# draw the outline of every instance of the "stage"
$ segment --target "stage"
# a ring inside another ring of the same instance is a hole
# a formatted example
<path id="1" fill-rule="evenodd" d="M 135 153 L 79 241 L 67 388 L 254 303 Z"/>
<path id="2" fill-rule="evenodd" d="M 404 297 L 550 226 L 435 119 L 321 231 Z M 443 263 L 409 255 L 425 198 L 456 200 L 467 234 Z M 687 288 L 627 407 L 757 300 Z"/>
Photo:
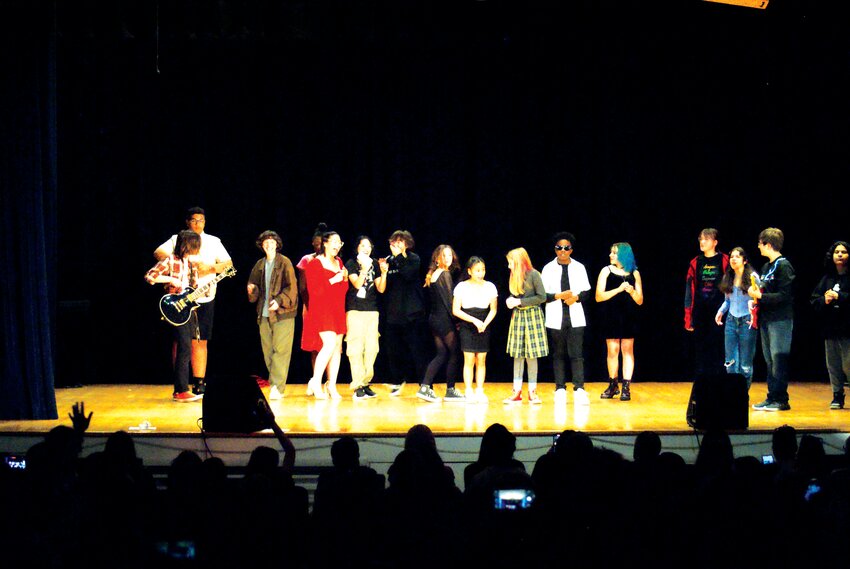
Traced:
<path id="1" fill-rule="evenodd" d="M 595 445 L 606 446 L 630 458 L 635 434 L 651 429 L 662 436 L 663 450 L 674 451 L 692 463 L 699 443 L 699 434 L 688 426 L 685 416 L 691 388 L 690 382 L 634 383 L 631 402 L 598 399 L 607 384 L 587 383 L 590 406 L 574 406 L 569 388 L 567 405 L 554 405 L 552 383 L 540 384 L 541 405 L 501 403 L 511 390 L 511 383 L 487 383 L 488 404 L 429 403 L 415 398 L 416 386 L 407 385 L 401 397 L 390 397 L 387 386 L 375 385 L 379 398 L 354 402 L 346 386 L 340 386 L 341 400 L 319 400 L 306 396 L 304 384 L 288 385 L 284 399 L 269 402 L 277 421 L 296 446 L 298 467 L 307 479 L 313 470 L 330 465 L 330 444 L 343 433 L 358 437 L 363 462 L 384 473 L 403 445 L 403 436 L 411 425 L 424 422 L 436 433 L 439 451 L 461 479 L 463 466 L 476 459 L 481 435 L 490 424 L 500 422 L 517 435 L 517 457 L 531 470 L 537 458 L 551 446 L 553 435 L 566 429 L 582 430 L 592 436 Z M 280 448 L 272 431 L 247 434 L 201 433 L 202 402 L 172 403 L 170 386 L 128 384 L 56 389 L 56 398 L 60 418 L 55 421 L 0 421 L 0 451 L 22 454 L 56 425 L 70 425 L 68 413 L 75 402 L 85 401 L 86 411 L 94 412 L 82 454 L 101 449 L 108 434 L 124 429 L 134 435 L 138 452 L 147 465 L 163 468 L 184 448 L 221 457 L 229 467 L 244 466 L 252 449 L 260 444 Z M 831 411 L 828 407 L 831 396 L 829 385 L 817 383 L 793 383 L 789 388 L 792 410 L 784 412 L 749 411 L 749 429 L 731 433 L 737 456 L 770 454 L 771 432 L 785 423 L 803 432 L 823 437 L 828 454 L 839 454 L 850 430 L 850 410 Z M 750 390 L 751 401 L 761 401 L 767 389 L 763 382 L 756 382 Z M 446 386 L 437 384 L 434 390 L 441 396 Z"/>

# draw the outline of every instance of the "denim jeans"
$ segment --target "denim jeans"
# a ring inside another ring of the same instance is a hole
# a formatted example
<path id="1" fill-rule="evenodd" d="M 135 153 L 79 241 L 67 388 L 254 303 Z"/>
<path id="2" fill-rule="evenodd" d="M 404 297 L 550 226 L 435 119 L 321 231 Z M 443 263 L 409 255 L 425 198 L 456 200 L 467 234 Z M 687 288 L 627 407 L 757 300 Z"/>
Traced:
<path id="1" fill-rule="evenodd" d="M 761 322 L 761 344 L 767 368 L 767 384 L 768 388 L 767 399 L 773 402 L 788 403 L 788 394 L 787 390 L 788 384 L 790 352 L 793 328 L 793 320 L 781 320 L 773 322 Z"/>
<path id="2" fill-rule="evenodd" d="M 748 389 L 751 385 L 753 372 L 753 361 L 756 349 L 757 329 L 749 327 L 750 316 L 736 317 L 729 314 L 726 318 L 724 330 L 725 338 L 725 366 L 728 374 L 742 374 L 747 381 Z"/>

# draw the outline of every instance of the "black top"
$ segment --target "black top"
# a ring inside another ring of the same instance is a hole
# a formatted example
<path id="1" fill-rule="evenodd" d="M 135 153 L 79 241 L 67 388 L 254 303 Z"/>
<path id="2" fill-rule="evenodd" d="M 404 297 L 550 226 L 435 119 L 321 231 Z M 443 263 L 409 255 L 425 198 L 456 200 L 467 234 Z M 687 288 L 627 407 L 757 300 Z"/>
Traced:
<path id="1" fill-rule="evenodd" d="M 443 271 L 439 276 L 436 281 L 432 282 L 428 288 L 430 304 L 429 325 L 432 330 L 440 336 L 444 336 L 455 329 L 454 317 L 452 313 L 453 290 L 454 286 L 451 274 L 447 271 Z"/>
<path id="2" fill-rule="evenodd" d="M 376 260 L 373 259 L 372 266 L 361 289 L 350 286 L 346 295 L 346 311 L 378 311 L 377 298 L 378 292 L 375 285 L 375 278 L 380 276 L 380 268 Z M 350 259 L 345 266 L 349 275 L 360 274 L 360 263 L 355 259 Z"/>
<path id="3" fill-rule="evenodd" d="M 780 256 L 773 262 L 765 263 L 760 273 L 760 279 L 762 283 L 762 298 L 758 300 L 759 310 L 759 323 L 766 323 L 787 320 L 793 320 L 793 281 L 795 277 L 794 269 L 788 260 Z"/>
<path id="4" fill-rule="evenodd" d="M 425 317 L 425 312 L 421 290 L 421 283 L 419 274 L 421 262 L 419 256 L 415 253 L 408 251 L 406 256 L 400 255 L 386 258 L 389 265 L 385 295 L 387 324 L 405 324 Z"/>
<path id="5" fill-rule="evenodd" d="M 850 337 L 850 274 L 839 275 L 833 274 L 824 276 L 813 290 L 810 301 L 817 314 L 823 336 L 830 339 Z M 827 290 L 836 290 L 838 298 L 827 305 L 824 299 L 824 295 Z"/>
<path id="6" fill-rule="evenodd" d="M 724 302 L 725 296 L 719 287 L 723 276 L 723 254 L 717 254 L 709 258 L 701 253 L 696 259 L 696 276 L 694 304 L 694 312 L 713 320 L 718 309 Z"/>

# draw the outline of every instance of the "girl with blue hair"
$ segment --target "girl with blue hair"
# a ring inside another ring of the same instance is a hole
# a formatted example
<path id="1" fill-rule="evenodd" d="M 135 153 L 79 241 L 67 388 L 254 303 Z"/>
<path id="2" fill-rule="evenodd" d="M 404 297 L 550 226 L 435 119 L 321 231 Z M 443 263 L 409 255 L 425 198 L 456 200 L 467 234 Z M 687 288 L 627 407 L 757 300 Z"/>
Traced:
<path id="1" fill-rule="evenodd" d="M 601 317 L 600 324 L 607 346 L 607 365 L 610 381 L 608 388 L 601 395 L 601 399 L 610 399 L 619 393 L 621 402 L 631 400 L 630 387 L 634 369 L 634 339 L 636 334 L 638 315 L 637 307 L 643 304 L 642 282 L 631 246 L 627 243 L 622 242 L 612 245 L 609 256 L 610 264 L 601 270 L 597 280 L 595 297 L 600 306 Z M 619 357 L 622 352 L 622 394 L 619 388 Z"/>

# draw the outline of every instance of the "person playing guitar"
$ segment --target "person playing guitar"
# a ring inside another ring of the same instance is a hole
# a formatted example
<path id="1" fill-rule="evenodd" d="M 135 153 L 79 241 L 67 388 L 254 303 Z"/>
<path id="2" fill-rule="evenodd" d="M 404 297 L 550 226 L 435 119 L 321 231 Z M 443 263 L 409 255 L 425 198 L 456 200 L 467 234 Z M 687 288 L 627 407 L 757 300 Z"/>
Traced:
<path id="1" fill-rule="evenodd" d="M 199 263 L 198 256 L 201 244 L 200 235 L 193 230 L 182 230 L 177 235 L 174 252 L 164 258 L 146 273 L 145 280 L 150 284 L 164 283 L 168 294 L 178 294 L 188 287 L 197 288 Z M 176 355 L 174 361 L 174 385 L 173 400 L 179 402 L 188 402 L 200 399 L 202 395 L 189 391 L 189 376 L 191 369 L 192 339 L 200 335 L 196 310 L 192 314 L 186 324 L 174 327 L 176 346 Z"/>
<path id="2" fill-rule="evenodd" d="M 231 258 L 219 238 L 206 232 L 206 219 L 205 212 L 200 206 L 187 209 L 185 220 L 187 228 L 197 233 L 200 237 L 201 243 L 198 255 L 198 286 L 211 285 L 201 297 L 197 298 L 198 307 L 195 311 L 200 334 L 194 337 L 191 343 L 191 364 L 194 387 L 192 392 L 201 396 L 204 391 L 208 353 L 208 342 L 212 336 L 216 292 L 215 277 L 233 265 Z M 154 251 L 154 258 L 160 262 L 176 250 L 177 235 L 173 235 Z"/>

